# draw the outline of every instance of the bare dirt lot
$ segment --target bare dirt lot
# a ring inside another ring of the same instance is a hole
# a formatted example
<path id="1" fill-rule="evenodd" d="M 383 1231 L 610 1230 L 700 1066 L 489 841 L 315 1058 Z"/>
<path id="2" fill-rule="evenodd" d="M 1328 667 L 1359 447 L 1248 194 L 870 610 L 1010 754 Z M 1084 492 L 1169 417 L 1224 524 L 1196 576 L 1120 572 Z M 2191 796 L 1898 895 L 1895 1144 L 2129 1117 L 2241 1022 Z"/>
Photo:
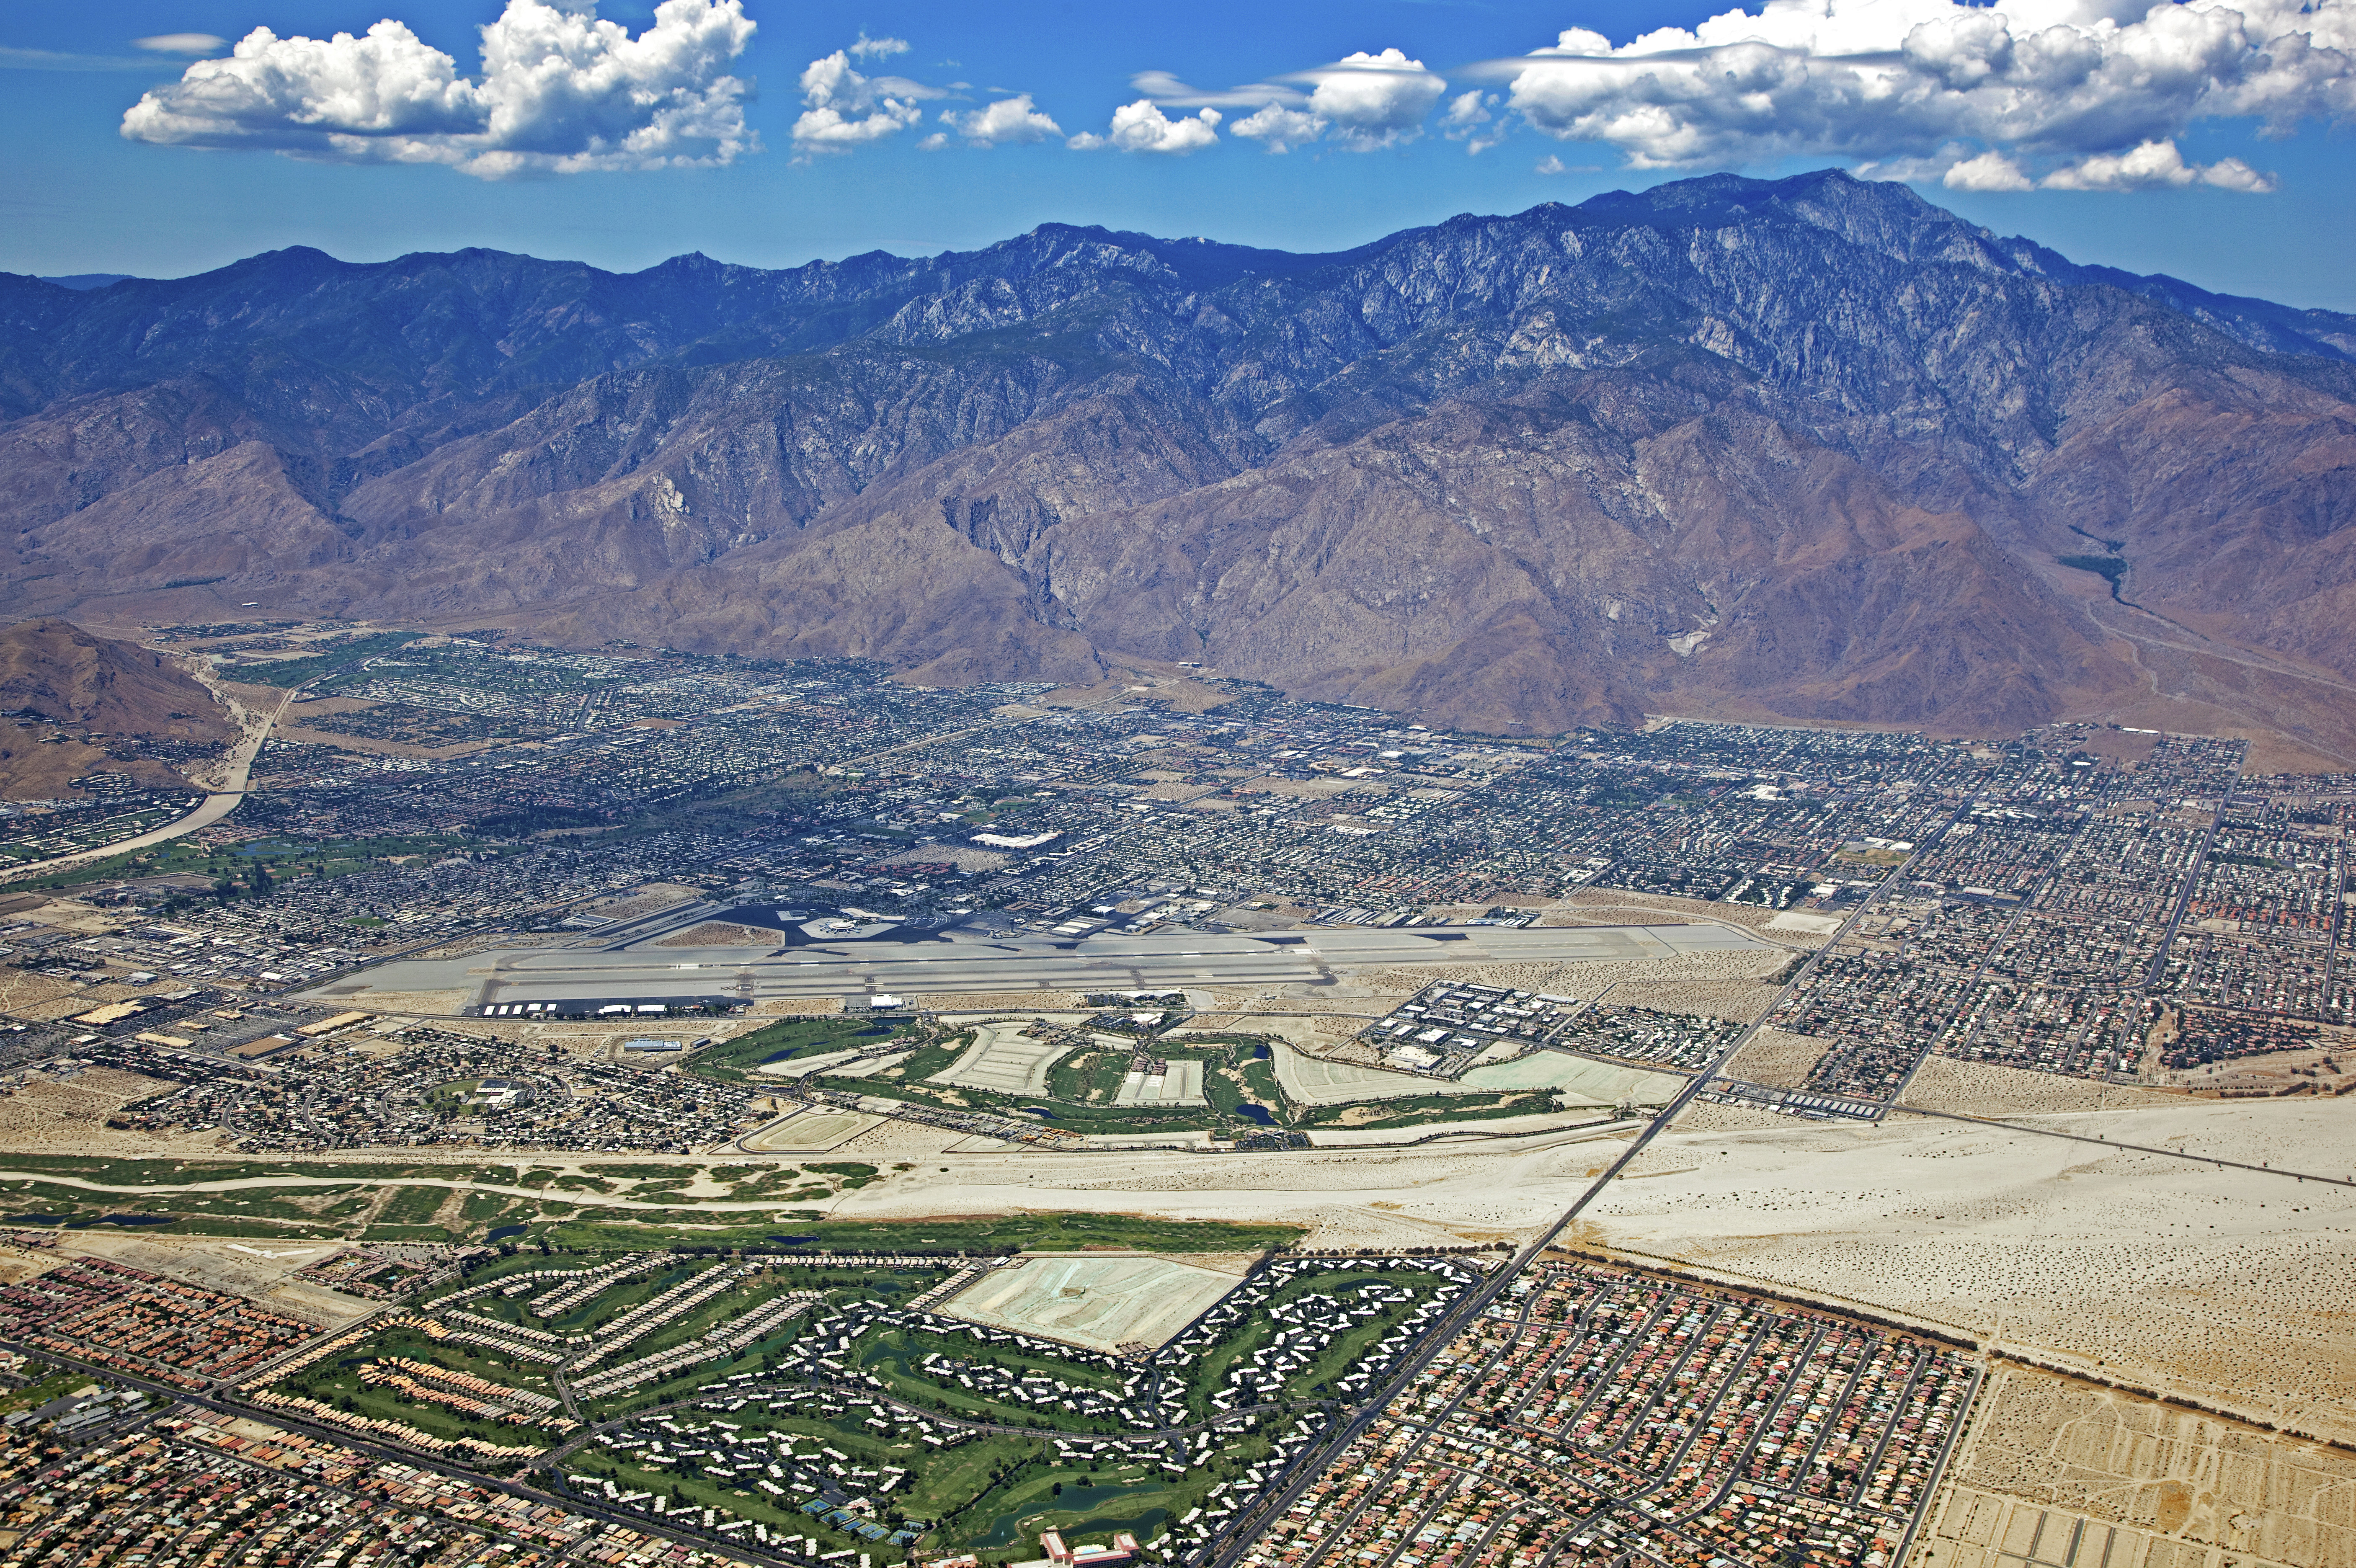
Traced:
<path id="1" fill-rule="evenodd" d="M 2044 1112 L 2116 1110 L 2181 1104 L 2184 1097 L 2123 1084 L 2107 1083 L 1932 1056 L 1921 1064 L 1901 1100 L 1903 1104 L 1970 1115 L 2001 1116 Z"/>
<path id="2" fill-rule="evenodd" d="M 1081 995 L 1070 991 L 1035 989 L 961 993 L 927 993 L 923 999 L 927 1008 L 942 1013 L 981 1013 L 1026 1017 L 1076 1009 L 1082 1006 Z"/>
<path id="3" fill-rule="evenodd" d="M 2072 1380 L 1998 1363 L 1985 1386 L 1944 1494 L 1936 1502 L 1920 1560 L 1927 1568 L 2252 1568 L 2271 1563 L 2289 1568 L 2350 1568 L 2356 1563 L 2356 1455 Z"/>
<path id="4" fill-rule="evenodd" d="M 126 1103 L 170 1087 L 166 1083 L 112 1069 L 91 1067 L 64 1078 L 36 1072 L 12 1090 L 0 1090 L 0 1139 L 9 1150 L 27 1153 L 156 1156 L 215 1150 L 220 1140 L 217 1132 L 165 1134 L 110 1129 L 107 1117 Z"/>
<path id="5" fill-rule="evenodd" d="M 1599 999 L 1613 1006 L 1644 1008 L 1660 1011 L 1713 1018 L 1731 1022 L 1749 1023 L 1764 1014 L 1781 994 L 1778 987 L 1745 980 L 1716 981 L 1669 980 L 1665 981 L 1622 981 Z"/>
<path id="6" fill-rule="evenodd" d="M 1686 953 L 1661 959 L 1505 963 L 1430 966 L 1401 965 L 1356 971 L 1336 970 L 1367 993 L 1384 997 L 1407 996 L 1440 981 L 1506 986 L 1585 998 L 1596 997 L 1607 984 L 1634 982 L 1661 986 L 1739 983 L 1755 984 L 1781 970 L 1793 955 L 1772 948 L 1754 948 L 1741 951 Z M 1339 987 L 1327 990 L 1340 1004 L 1348 1005 Z"/>
<path id="7" fill-rule="evenodd" d="M 778 933 L 726 922 L 704 922 L 686 930 L 660 939 L 652 945 L 660 948 L 713 946 L 741 946 L 766 949 L 777 946 L 780 939 Z"/>
<path id="8" fill-rule="evenodd" d="M 755 1017 L 800 1017 L 835 1015 L 843 1012 L 843 999 L 838 997 L 768 998 L 756 1002 L 751 1010 Z"/>
<path id="9" fill-rule="evenodd" d="M 1130 1340 L 1159 1347 L 1237 1285 L 1237 1275 L 1153 1255 L 1061 1256 L 1030 1255 L 1011 1265 L 996 1269 L 955 1296 L 940 1310 L 954 1317 L 1108 1350 Z"/>
<path id="10" fill-rule="evenodd" d="M 65 1256 L 96 1256 L 211 1289 L 246 1297 L 326 1328 L 340 1328 L 378 1309 L 378 1304 L 349 1296 L 292 1276 L 295 1271 L 343 1250 L 342 1243 L 257 1242 L 201 1238 L 113 1236 L 84 1232 L 60 1243 L 57 1251 L 42 1254 L 50 1262 Z"/>
<path id="11" fill-rule="evenodd" d="M 1211 1155 L 1130 1150 L 1041 1157 L 1024 1153 L 970 1153 L 925 1163 L 842 1196 L 832 1214 L 851 1219 L 1047 1211 L 1114 1212 L 1186 1218 L 1298 1221 L 1309 1227 L 1308 1246 L 1447 1244 L 1533 1235 L 1554 1219 L 1618 1153 L 1635 1125 L 1619 1123 L 1492 1143 L 1418 1149 Z M 842 1147 L 845 1154 L 866 1155 L 880 1128 Z M 930 1129 L 936 1148 L 946 1135 Z"/>
<path id="12" fill-rule="evenodd" d="M 48 1018 L 57 1015 L 53 1004 L 73 1001 L 81 996 L 81 990 L 66 980 L 22 969 L 0 967 L 0 1011 L 20 1018 Z"/>
<path id="13" fill-rule="evenodd" d="M 452 989 L 440 991 L 374 992 L 369 997 L 369 1009 L 392 1016 L 444 1017 L 457 1014 L 473 994 L 470 990 Z"/>
<path id="14" fill-rule="evenodd" d="M 1763 936 L 1776 921 L 1780 912 L 1761 906 L 1723 903 L 1618 890 L 1585 890 L 1571 893 L 1546 911 L 1538 923 L 1543 925 L 1617 924 L 1698 920 L 1733 925 Z M 1813 948 L 1823 944 L 1825 935 L 1807 930 L 1776 926 L 1770 938 L 1790 946 Z"/>
<path id="15" fill-rule="evenodd" d="M 588 905 L 581 912 L 616 922 L 634 919 L 693 900 L 701 896 L 701 890 L 680 884 L 656 882 L 645 884 Z"/>
<path id="16" fill-rule="evenodd" d="M 1831 1046 L 1826 1040 L 1772 1028 L 1761 1028 L 1727 1065 L 1725 1071 L 1728 1077 L 1779 1087 L 1794 1088 L 1803 1084 L 1816 1062 Z"/>

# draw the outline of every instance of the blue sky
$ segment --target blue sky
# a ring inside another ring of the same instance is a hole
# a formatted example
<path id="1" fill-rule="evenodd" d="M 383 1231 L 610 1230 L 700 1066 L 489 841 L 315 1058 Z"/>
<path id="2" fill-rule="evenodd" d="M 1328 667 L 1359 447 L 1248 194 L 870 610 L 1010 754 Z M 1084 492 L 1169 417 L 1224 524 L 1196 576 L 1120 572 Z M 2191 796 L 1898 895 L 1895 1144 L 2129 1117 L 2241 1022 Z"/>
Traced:
<path id="1" fill-rule="evenodd" d="M 355 261 L 477 244 L 632 270 L 691 249 L 745 264 L 783 265 L 879 248 L 907 254 L 974 247 L 1052 219 L 1301 250 L 1334 250 L 1456 213 L 1506 211 L 1723 168 L 1769 176 L 1831 164 L 1914 182 L 1933 201 L 2073 256 L 2303 304 L 2356 311 L 2356 169 L 2346 123 L 2356 98 L 2356 0 L 2205 0 L 2156 10 L 2100 0 L 1805 0 L 1731 15 L 1662 0 L 1605 7 L 1408 0 L 1119 6 L 1071 3 L 860 5 L 674 0 L 659 34 L 652 4 L 605 0 L 594 12 L 524 0 L 127 0 L 106 6 L 13 5 L 0 20 L 0 121 L 11 172 L 0 194 L 0 270 L 180 276 L 267 249 L 306 243 Z M 483 28 L 491 24 L 516 69 L 486 71 Z M 259 26 L 280 41 L 213 66 Z"/>

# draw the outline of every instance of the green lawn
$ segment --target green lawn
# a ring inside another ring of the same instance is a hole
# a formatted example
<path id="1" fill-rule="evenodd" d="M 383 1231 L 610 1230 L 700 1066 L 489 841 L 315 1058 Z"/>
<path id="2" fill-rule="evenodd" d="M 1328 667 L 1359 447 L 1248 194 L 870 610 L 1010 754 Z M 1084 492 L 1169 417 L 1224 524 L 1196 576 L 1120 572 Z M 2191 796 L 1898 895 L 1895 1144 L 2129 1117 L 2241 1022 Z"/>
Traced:
<path id="1" fill-rule="evenodd" d="M 477 1191 L 468 1193 L 461 1200 L 460 1219 L 471 1237 L 478 1237 L 490 1230 L 535 1219 L 539 1212 L 538 1205 L 500 1194 Z"/>
<path id="2" fill-rule="evenodd" d="M 395 632 L 360 635 L 323 654 L 304 658 L 239 663 L 224 667 L 223 676 L 240 682 L 283 688 L 292 688 L 359 659 L 385 655 L 401 649 L 424 634 Z"/>
<path id="3" fill-rule="evenodd" d="M 1071 1052 L 1055 1062 L 1048 1072 L 1048 1095 L 1057 1101 L 1077 1104 L 1109 1104 L 1126 1077 L 1131 1057 L 1129 1051 L 1096 1047 Z"/>
<path id="4" fill-rule="evenodd" d="M 249 1191 L 175 1194 L 156 1200 L 142 1200 L 141 1207 L 164 1209 L 171 1212 L 187 1215 L 240 1216 L 303 1223 L 314 1222 L 313 1212 L 293 1200 L 298 1194 L 318 1199 L 339 1193 L 337 1188 L 264 1189 Z"/>
<path id="5" fill-rule="evenodd" d="M 450 1189 L 438 1186 L 403 1186 L 393 1189 L 376 1217 L 379 1225 L 418 1225 L 430 1223 L 450 1194 Z"/>
<path id="6" fill-rule="evenodd" d="M 555 1388 L 546 1371 L 528 1363 L 518 1363 L 481 1348 L 435 1340 L 422 1331 L 405 1326 L 382 1329 L 346 1354 L 346 1360 L 400 1357 L 463 1372 L 494 1382 L 553 1396 Z"/>
<path id="7" fill-rule="evenodd" d="M 1122 1133 L 1195 1130 L 1218 1125 L 1219 1117 L 1200 1107 L 1165 1110 L 1074 1104 L 1046 1096 L 1031 1097 L 1011 1096 L 965 1086 L 950 1087 L 925 1083 L 915 1071 L 906 1071 L 901 1079 L 812 1077 L 812 1084 L 838 1090 L 932 1105 L 946 1109 L 991 1114 L 1080 1133 Z M 1025 1107 L 1044 1105 L 1053 1110 L 1052 1123 L 1025 1115 Z"/>
<path id="8" fill-rule="evenodd" d="M 1311 1108 L 1301 1113 L 1298 1124 L 1304 1127 L 1347 1125 L 1354 1130 L 1406 1127 L 1422 1125 L 1547 1114 L 1564 1108 L 1549 1091 L 1526 1091 L 1488 1095 L 1477 1094 L 1418 1096 L 1377 1103 L 1371 1107 L 1343 1105 Z M 1369 1109 L 1376 1114 L 1343 1120 L 1347 1112 Z"/>
<path id="9" fill-rule="evenodd" d="M 694 1075 L 716 1081 L 742 1083 L 758 1082 L 757 1070 L 764 1062 L 830 1052 L 874 1043 L 916 1028 L 910 1024 L 886 1025 L 861 1019 L 829 1017 L 788 1019 L 694 1053 L 686 1070 Z"/>
<path id="10" fill-rule="evenodd" d="M 1098 1369 L 1057 1359 L 1028 1356 L 997 1345 L 978 1350 L 971 1341 L 912 1328 L 870 1331 L 854 1342 L 854 1364 L 881 1377 L 891 1392 L 910 1403 L 981 1421 L 1021 1425 L 1043 1421 L 1056 1430 L 1067 1432 L 1114 1432 L 1119 1424 L 1110 1419 L 1087 1421 L 1010 1399 L 1002 1401 L 957 1384 L 953 1375 L 931 1372 L 918 1365 L 929 1352 L 968 1361 L 985 1361 L 1016 1372 L 1041 1371 L 1073 1384 L 1117 1392 L 1121 1380 Z"/>
<path id="11" fill-rule="evenodd" d="M 379 1180 L 405 1178 L 480 1181 L 498 1185 L 517 1185 L 517 1168 L 508 1165 L 487 1166 L 470 1162 L 412 1165 L 282 1158 L 274 1160 L 193 1160 L 165 1158 L 118 1158 L 13 1153 L 0 1154 L 0 1168 L 67 1176 L 112 1186 L 170 1188 L 197 1183 L 273 1177 L 295 1177 L 319 1180 Z"/>
<path id="12" fill-rule="evenodd" d="M 371 1337 L 365 1346 L 302 1369 L 275 1385 L 280 1392 L 310 1398 L 356 1414 L 398 1421 L 431 1435 L 452 1439 L 473 1436 L 498 1445 L 552 1445 L 555 1435 L 537 1425 L 479 1418 L 430 1401 L 417 1400 L 399 1390 L 361 1381 L 358 1370 L 365 1363 L 395 1355 L 464 1371 L 495 1382 L 552 1392 L 546 1380 L 522 1371 L 507 1361 L 434 1341 L 412 1330 L 394 1329 Z"/>
<path id="13" fill-rule="evenodd" d="M 1072 1544 L 1098 1542 L 1119 1531 L 1131 1531 L 1141 1541 L 1153 1539 L 1164 1524 L 1198 1505 L 1208 1484 L 1168 1477 L 1157 1469 L 1130 1480 L 1115 1479 L 1093 1488 L 1082 1488 L 1071 1468 L 1039 1465 L 985 1493 L 944 1534 L 957 1538 L 941 1542 L 997 1554 L 1004 1563 L 1033 1559 L 1039 1532 L 1055 1529 Z"/>
<path id="14" fill-rule="evenodd" d="M 1387 1307 L 1340 1336 L 1307 1368 L 1292 1375 L 1281 1392 L 1286 1399 L 1330 1397 L 1330 1380 L 1344 1373 L 1367 1349 L 1431 1295 L 1441 1283 L 1438 1277 L 1419 1271 L 1367 1269 L 1310 1270 L 1286 1285 L 1195 1360 L 1187 1387 L 1187 1403 L 1194 1420 L 1206 1420 L 1215 1413 L 1209 1396 L 1226 1387 L 1228 1370 L 1271 1340 L 1281 1327 L 1269 1312 L 1305 1295 L 1354 1292 L 1368 1283 L 1414 1289 L 1415 1300 Z M 1328 1393 L 1318 1392 L 1321 1384 L 1328 1385 Z"/>
<path id="15" fill-rule="evenodd" d="M 720 1266 L 720 1260 L 680 1257 L 669 1267 L 623 1282 L 547 1321 L 550 1331 L 567 1335 L 593 1332 L 663 1293 L 712 1268 Z"/>
<path id="16" fill-rule="evenodd" d="M 797 1509 L 796 1501 L 808 1493 L 775 1499 L 751 1488 L 740 1490 L 698 1474 L 662 1465 L 638 1463 L 620 1451 L 591 1447 L 575 1454 L 566 1466 L 568 1472 L 612 1478 L 618 1488 L 652 1492 L 663 1497 L 675 1508 L 711 1508 L 798 1534 L 826 1528 Z"/>
<path id="17" fill-rule="evenodd" d="M 10 1392 L 0 1392 L 0 1415 L 30 1409 L 103 1381 L 83 1371 L 69 1369 L 52 1372 L 22 1389 Z"/>
<path id="18" fill-rule="evenodd" d="M 16 1179 L 0 1183 L 0 1214 L 47 1214 L 62 1221 L 98 1219 L 113 1214 L 177 1215 L 173 1223 L 140 1227 L 150 1230 L 204 1234 L 337 1235 L 342 1228 L 333 1221 L 316 1217 L 293 1199 L 297 1196 L 322 1198 L 338 1191 L 336 1188 L 268 1189 L 249 1192 L 123 1194 L 95 1193 L 51 1182 Z"/>
<path id="19" fill-rule="evenodd" d="M 928 1450 L 912 1437 L 884 1436 L 860 1424 L 851 1414 L 832 1418 L 813 1411 L 769 1412 L 757 1401 L 722 1417 L 746 1435 L 781 1431 L 800 1439 L 803 1453 L 813 1445 L 830 1446 L 847 1456 L 851 1466 L 870 1469 L 890 1465 L 908 1470 L 908 1477 L 885 1499 L 905 1517 L 932 1520 L 996 1486 L 998 1472 L 1037 1464 L 1045 1451 L 1044 1442 L 998 1437 L 980 1438 L 944 1450 Z M 639 1461 L 625 1452 L 594 1445 L 581 1450 L 566 1467 L 569 1471 L 613 1477 L 617 1486 L 654 1492 L 681 1503 L 711 1507 L 788 1530 L 836 1537 L 841 1544 L 873 1552 L 868 1541 L 837 1531 L 798 1509 L 806 1492 L 776 1499 L 749 1486 L 742 1490 L 687 1468 Z M 700 1411 L 680 1413 L 677 1424 L 688 1427 L 714 1419 Z M 937 1531 L 924 1538 L 928 1550 L 944 1539 Z"/>

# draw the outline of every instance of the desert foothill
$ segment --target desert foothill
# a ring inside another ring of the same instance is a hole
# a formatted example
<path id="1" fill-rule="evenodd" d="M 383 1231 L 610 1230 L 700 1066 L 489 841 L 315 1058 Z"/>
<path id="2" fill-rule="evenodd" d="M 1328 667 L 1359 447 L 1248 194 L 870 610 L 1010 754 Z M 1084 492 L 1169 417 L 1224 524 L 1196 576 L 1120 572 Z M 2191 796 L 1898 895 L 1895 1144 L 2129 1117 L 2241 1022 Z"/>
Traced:
<path id="1" fill-rule="evenodd" d="M 1032 7 L 749 0 L 129 0 L 0 16 L 0 1568 L 2356 1568 L 2356 288 L 2355 0 L 1758 0 L 1757 5 Z"/>

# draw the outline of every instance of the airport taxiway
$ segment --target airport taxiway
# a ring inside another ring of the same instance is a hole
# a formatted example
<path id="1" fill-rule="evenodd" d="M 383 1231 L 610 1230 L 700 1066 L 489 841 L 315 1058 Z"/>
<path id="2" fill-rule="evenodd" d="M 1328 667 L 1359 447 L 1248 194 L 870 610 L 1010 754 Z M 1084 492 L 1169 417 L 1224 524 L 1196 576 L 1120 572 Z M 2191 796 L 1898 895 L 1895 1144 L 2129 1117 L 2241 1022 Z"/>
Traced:
<path id="1" fill-rule="evenodd" d="M 320 993 L 321 999 L 367 1006 L 370 994 L 465 991 L 474 1006 L 634 1001 L 722 997 L 739 999 L 1050 988 L 1090 991 L 1173 990 L 1190 987 L 1332 983 L 1336 972 L 1384 967 L 1668 959 L 1689 954 L 1775 949 L 1726 925 L 1669 925 L 1543 928 L 1321 928 L 1258 935 L 1187 932 L 1073 939 L 1010 933 L 954 931 L 916 939 L 841 941 L 749 956 L 744 948 L 561 948 L 395 960 L 339 979 Z"/>

